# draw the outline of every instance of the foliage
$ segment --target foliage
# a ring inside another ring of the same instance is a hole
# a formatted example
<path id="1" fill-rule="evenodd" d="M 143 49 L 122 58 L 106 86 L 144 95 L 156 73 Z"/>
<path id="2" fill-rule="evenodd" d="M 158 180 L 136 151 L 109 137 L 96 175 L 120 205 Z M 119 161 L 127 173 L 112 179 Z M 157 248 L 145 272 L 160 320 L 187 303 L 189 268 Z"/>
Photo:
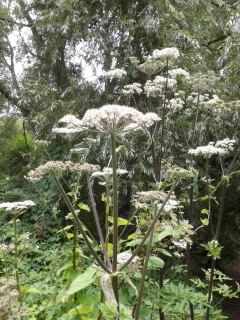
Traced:
<path id="1" fill-rule="evenodd" d="M 240 22 L 238 1 L 208 0 L 89 1 L 75 0 L 50 1 L 46 0 L 3 0 L 0 5 L 0 110 L 2 114 L 0 121 L 0 202 L 33 199 L 37 205 L 28 212 L 23 212 L 14 220 L 11 212 L 0 212 L 0 260 L 2 283 L 9 277 L 15 279 L 19 290 L 21 308 L 2 311 L 15 313 L 17 319 L 44 320 L 106 319 L 115 320 L 119 316 L 122 320 L 154 319 L 224 319 L 220 304 L 223 298 L 239 298 L 239 287 L 223 272 L 228 262 L 239 256 L 239 133 L 239 48 Z M 93 172 L 49 171 L 42 180 L 31 184 L 29 172 L 49 160 L 68 161 L 99 165 L 100 171 Z M 68 113 L 77 123 L 58 121 Z M 108 103 L 108 118 L 99 106 Z M 147 115 L 154 120 L 141 122 Z M 65 130 L 66 135 L 56 134 Z"/>

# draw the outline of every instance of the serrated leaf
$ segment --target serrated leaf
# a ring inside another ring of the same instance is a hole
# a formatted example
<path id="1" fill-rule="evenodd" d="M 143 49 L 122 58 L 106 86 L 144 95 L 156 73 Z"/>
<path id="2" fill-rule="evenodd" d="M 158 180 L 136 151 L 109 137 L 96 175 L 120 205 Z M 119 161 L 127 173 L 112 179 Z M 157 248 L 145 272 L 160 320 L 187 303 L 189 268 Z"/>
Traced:
<path id="1" fill-rule="evenodd" d="M 74 279 L 66 292 L 64 296 L 64 298 L 66 298 L 88 287 L 95 281 L 96 277 L 96 269 L 91 266 L 84 272 L 80 274 Z"/>

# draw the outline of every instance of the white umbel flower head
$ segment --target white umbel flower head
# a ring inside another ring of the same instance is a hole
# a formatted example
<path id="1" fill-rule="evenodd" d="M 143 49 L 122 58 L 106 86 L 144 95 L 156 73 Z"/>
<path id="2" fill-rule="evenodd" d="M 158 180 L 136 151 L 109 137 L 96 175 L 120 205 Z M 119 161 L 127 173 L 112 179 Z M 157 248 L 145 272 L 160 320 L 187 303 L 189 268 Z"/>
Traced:
<path id="1" fill-rule="evenodd" d="M 188 151 L 189 155 L 191 155 L 194 157 L 202 157 L 207 159 L 212 157 L 213 156 L 219 155 L 220 156 L 224 156 L 226 153 L 224 149 L 220 148 L 216 148 L 215 146 L 211 145 L 207 145 L 205 146 L 200 146 L 195 149 L 191 149 Z"/>
<path id="2" fill-rule="evenodd" d="M 111 79 L 117 79 L 119 80 L 127 76 L 127 72 L 125 70 L 118 68 L 117 68 L 104 72 L 103 76 L 107 79 L 113 80 Z"/>
<path id="3" fill-rule="evenodd" d="M 157 114 L 152 112 L 147 112 L 149 113 L 146 113 L 144 117 L 143 126 L 150 127 L 161 120 L 161 119 Z"/>
<path id="4" fill-rule="evenodd" d="M 30 171 L 26 177 L 25 178 L 31 182 L 35 182 L 39 181 L 52 173 L 52 171 L 56 173 L 61 173 L 61 174 L 67 171 L 73 173 L 85 173 L 90 174 L 100 169 L 101 168 L 97 165 L 86 163 L 81 164 L 72 162 L 73 161 L 49 161 L 42 165 L 41 165 L 35 169 Z"/>
<path id="5" fill-rule="evenodd" d="M 60 125 L 60 127 L 57 127 L 52 129 L 52 133 L 59 135 L 63 135 L 65 136 L 72 137 L 73 135 L 78 133 L 82 131 L 81 129 L 80 131 L 81 125 L 81 120 L 80 120 L 76 117 L 74 115 L 68 114 L 63 117 L 58 121 L 58 125 Z"/>
<path id="6" fill-rule="evenodd" d="M 64 116 L 57 122 L 60 124 L 71 126 L 73 128 L 79 125 L 81 121 L 76 117 L 76 116 L 69 114 Z"/>
<path id="7" fill-rule="evenodd" d="M 157 60 L 176 60 L 180 55 L 180 54 L 178 49 L 174 47 L 169 47 L 171 48 L 165 48 L 161 50 L 157 49 L 154 50 L 152 54 L 152 59 Z"/>
<path id="8" fill-rule="evenodd" d="M 177 83 L 178 82 L 174 79 L 167 78 L 162 76 L 156 76 L 154 80 L 149 80 L 146 82 L 144 87 L 145 93 L 147 96 L 156 97 L 163 95 L 165 93 L 166 89 L 169 90 L 175 90 Z"/>
<path id="9" fill-rule="evenodd" d="M 149 123 L 149 116 L 145 117 L 143 113 L 131 107 L 120 105 L 105 105 L 98 109 L 91 109 L 87 111 L 81 121 L 83 126 L 87 129 L 94 129 L 100 132 L 105 133 L 110 133 L 114 131 L 127 132 L 141 128 Z M 158 117 L 156 114 L 156 118 Z"/>
<path id="10" fill-rule="evenodd" d="M 213 95 L 212 99 L 208 100 L 206 104 L 208 105 L 206 106 L 215 106 L 223 104 L 223 100 L 218 97 L 217 95 Z"/>
<path id="11" fill-rule="evenodd" d="M 162 85 L 164 87 L 168 86 L 166 87 L 169 89 L 174 89 L 176 87 L 177 83 L 178 82 L 174 79 L 167 78 L 162 76 L 156 76 L 154 80 L 153 79 L 154 83 Z"/>
<path id="12" fill-rule="evenodd" d="M 177 68 L 175 69 L 169 70 L 168 72 L 170 77 L 174 79 L 177 79 L 178 77 L 182 78 L 180 77 L 188 79 L 190 78 L 190 73 L 185 70 L 181 68 Z"/>
<path id="13" fill-rule="evenodd" d="M 195 157 L 200 157 L 208 159 L 212 157 L 213 156 L 218 156 L 216 155 L 223 157 L 227 155 L 233 151 L 236 144 L 236 140 L 227 138 L 226 139 L 217 141 L 216 143 L 210 142 L 208 145 L 204 146 L 200 146 L 195 149 L 191 149 L 187 152 L 191 155 Z"/>
<path id="14" fill-rule="evenodd" d="M 174 246 L 180 250 L 186 250 L 187 248 L 188 243 L 185 239 L 181 239 L 179 240 L 173 240 L 172 242 Z"/>
<path id="15" fill-rule="evenodd" d="M 160 119 L 157 114 L 151 113 L 146 115 L 139 111 L 134 108 L 122 105 L 105 105 L 100 108 L 96 109 L 88 109 L 82 119 L 77 121 L 77 124 L 73 129 L 72 124 L 64 128 L 57 128 L 53 129 L 53 132 L 58 133 L 66 133 L 66 134 L 82 132 L 83 131 L 92 130 L 96 131 L 100 133 L 110 133 L 115 132 L 126 133 L 151 126 L 155 121 L 159 121 Z"/>
<path id="16" fill-rule="evenodd" d="M 127 95 L 126 96 L 137 94 L 135 95 L 140 95 L 143 91 L 141 83 L 133 82 L 135 83 L 129 84 L 124 86 L 122 91 L 123 95 Z"/>
<path id="17" fill-rule="evenodd" d="M 113 171 L 113 169 L 109 167 L 106 167 L 105 169 L 104 167 L 102 171 L 98 171 L 94 172 L 91 176 L 91 178 L 101 178 L 106 179 L 110 177 L 112 177 Z M 117 174 L 118 176 L 127 175 L 128 173 L 128 171 L 124 169 L 117 169 Z"/>
<path id="18" fill-rule="evenodd" d="M 33 201 L 29 200 L 25 200 L 27 201 L 17 202 L 10 202 L 0 203 L 0 209 L 4 209 L 6 211 L 17 211 L 26 210 L 36 205 Z"/>
<path id="19" fill-rule="evenodd" d="M 215 144 L 215 145 L 217 148 L 221 148 L 226 150 L 230 152 L 233 152 L 236 145 L 237 141 L 234 139 L 225 138 L 225 139 L 217 141 Z"/>
<path id="20" fill-rule="evenodd" d="M 66 128 L 62 127 L 64 128 L 54 128 L 52 129 L 52 133 L 59 135 L 67 135 L 71 137 L 74 134 L 76 134 L 82 131 L 82 130 L 75 128 Z"/>

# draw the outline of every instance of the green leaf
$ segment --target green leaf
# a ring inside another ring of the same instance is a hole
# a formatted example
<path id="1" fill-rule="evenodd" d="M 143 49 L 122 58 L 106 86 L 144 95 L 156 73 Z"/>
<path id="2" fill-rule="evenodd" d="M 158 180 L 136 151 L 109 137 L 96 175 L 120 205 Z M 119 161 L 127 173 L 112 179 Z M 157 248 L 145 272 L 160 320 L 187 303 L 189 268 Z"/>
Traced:
<path id="1" fill-rule="evenodd" d="M 69 287 L 65 294 L 65 297 L 68 297 L 88 287 L 95 281 L 96 277 L 96 270 L 94 267 L 90 266 L 86 271 L 78 275 L 73 281 Z"/>
<path id="2" fill-rule="evenodd" d="M 84 210 L 82 211 L 90 212 L 90 209 L 88 205 L 84 203 L 83 204 L 82 202 L 78 204 L 79 209 Z"/>
<path id="3" fill-rule="evenodd" d="M 207 218 L 203 219 L 201 219 L 201 223 L 205 226 L 208 226 L 209 224 L 209 219 Z"/>
<path id="4" fill-rule="evenodd" d="M 118 226 L 124 226 L 129 224 L 128 220 L 120 217 L 118 217 Z M 109 217 L 108 219 L 110 223 L 113 223 L 113 217 Z"/>
<path id="5" fill-rule="evenodd" d="M 148 268 L 152 270 L 161 269 L 163 268 L 165 263 L 164 262 L 161 258 L 154 256 L 150 256 L 149 259 L 148 264 Z"/>
<path id="6" fill-rule="evenodd" d="M 155 240 L 159 241 L 159 242 L 163 240 L 165 238 L 169 236 L 172 236 L 172 228 L 165 228 L 165 230 L 164 230 L 159 233 L 154 235 L 155 236 Z"/>

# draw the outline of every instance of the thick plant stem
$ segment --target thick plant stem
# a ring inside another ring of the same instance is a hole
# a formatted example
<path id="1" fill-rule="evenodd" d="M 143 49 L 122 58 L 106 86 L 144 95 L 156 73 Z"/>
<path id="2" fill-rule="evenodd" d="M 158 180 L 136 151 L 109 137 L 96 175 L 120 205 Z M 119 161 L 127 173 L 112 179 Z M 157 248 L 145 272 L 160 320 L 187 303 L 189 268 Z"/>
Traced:
<path id="1" fill-rule="evenodd" d="M 75 222 L 74 224 L 73 237 L 73 241 L 72 256 L 72 266 L 74 271 L 76 271 L 77 267 L 76 266 L 76 257 L 77 241 L 77 227 Z"/>
<path id="2" fill-rule="evenodd" d="M 110 206 L 110 194 L 108 182 L 106 180 L 106 206 L 105 223 L 105 240 L 104 238 L 105 244 L 106 260 L 109 261 L 108 251 L 109 233 L 109 224 Z M 109 263 L 111 269 L 111 262 L 110 264 Z"/>
<path id="3" fill-rule="evenodd" d="M 18 268 L 18 254 L 19 256 L 18 247 L 18 240 L 17 223 L 17 216 L 14 215 L 13 221 L 14 227 L 14 245 L 15 249 L 14 251 L 15 267 L 15 277 L 18 294 L 19 295 L 18 297 L 20 304 L 22 300 L 21 288 L 20 284 L 20 280 Z"/>
<path id="4" fill-rule="evenodd" d="M 168 70 L 169 68 L 169 63 L 167 59 L 166 72 L 167 74 L 166 78 L 165 89 L 163 105 L 162 112 L 162 123 L 160 137 L 161 144 L 160 147 L 159 164 L 158 172 L 156 172 L 156 175 L 157 181 L 161 181 L 162 175 L 162 170 L 163 154 L 165 146 L 165 135 L 166 129 L 167 111 L 167 94 L 169 78 Z"/>
<path id="5" fill-rule="evenodd" d="M 223 217 L 224 211 L 224 206 L 226 189 L 225 188 L 224 181 L 221 189 L 220 202 L 219 212 L 217 222 L 216 230 L 214 238 L 214 240 L 218 241 L 220 235 Z M 214 257 L 212 257 L 211 267 L 209 284 L 208 289 L 208 304 L 211 305 L 212 301 L 212 295 L 214 284 L 214 277 L 216 262 L 216 258 Z M 210 309 L 211 308 L 207 307 L 205 320 L 209 320 L 210 318 Z"/>
<path id="6" fill-rule="evenodd" d="M 160 270 L 159 281 L 159 285 L 161 289 L 163 287 L 163 283 L 164 273 L 162 269 Z M 163 311 L 162 310 L 161 306 L 158 311 L 159 311 L 159 319 L 161 320 L 165 320 L 165 316 Z"/>
<path id="7" fill-rule="evenodd" d="M 194 318 L 194 309 L 193 305 L 189 300 L 189 306 L 190 316 L 190 320 L 194 320 L 195 316 Z"/>
<path id="8" fill-rule="evenodd" d="M 117 170 L 117 164 L 116 145 L 116 141 L 114 129 L 111 135 L 112 159 L 113 181 L 113 259 L 112 272 L 115 273 L 117 272 L 117 264 L 118 244 L 118 191 Z M 118 279 L 117 275 L 113 275 L 113 287 L 117 302 L 119 302 L 118 283 Z"/>
<path id="9" fill-rule="evenodd" d="M 214 276 L 216 260 L 215 258 L 212 258 L 211 268 L 210 275 L 208 290 L 208 297 L 207 301 L 210 306 L 212 302 L 212 294 L 214 283 Z M 210 308 L 208 307 L 207 306 L 206 315 L 205 319 L 207 320 L 211 319 L 209 318 L 210 314 Z"/>
<path id="10" fill-rule="evenodd" d="M 111 272 L 107 267 L 104 262 L 100 259 L 98 255 L 95 251 L 83 227 L 81 222 L 78 217 L 72 204 L 62 185 L 57 177 L 53 171 L 53 176 L 58 188 L 61 193 L 66 204 L 69 210 L 72 214 L 76 223 L 78 230 L 81 233 L 86 244 L 93 257 L 94 257 L 97 262 L 102 268 L 104 270 L 108 273 L 112 273 Z"/>
<path id="11" fill-rule="evenodd" d="M 139 293 L 137 304 L 135 309 L 134 318 L 135 320 L 139 320 L 140 312 L 140 310 L 143 298 L 144 290 L 145 279 L 147 271 L 149 258 L 151 253 L 152 247 L 152 242 L 154 230 L 154 228 L 153 228 L 150 235 L 149 242 L 147 247 L 146 256 L 144 261 L 144 265 L 142 271 L 142 275 L 140 284 Z"/>
<path id="12" fill-rule="evenodd" d="M 93 181 L 90 181 L 90 179 L 88 179 L 88 188 L 89 196 L 93 213 L 94 218 L 97 230 L 98 236 L 100 241 L 101 247 L 102 253 L 103 251 L 104 259 L 105 263 L 109 266 L 110 264 L 107 258 L 107 252 L 104 239 L 103 233 L 97 210 L 96 203 L 94 198 L 93 187 Z"/>

